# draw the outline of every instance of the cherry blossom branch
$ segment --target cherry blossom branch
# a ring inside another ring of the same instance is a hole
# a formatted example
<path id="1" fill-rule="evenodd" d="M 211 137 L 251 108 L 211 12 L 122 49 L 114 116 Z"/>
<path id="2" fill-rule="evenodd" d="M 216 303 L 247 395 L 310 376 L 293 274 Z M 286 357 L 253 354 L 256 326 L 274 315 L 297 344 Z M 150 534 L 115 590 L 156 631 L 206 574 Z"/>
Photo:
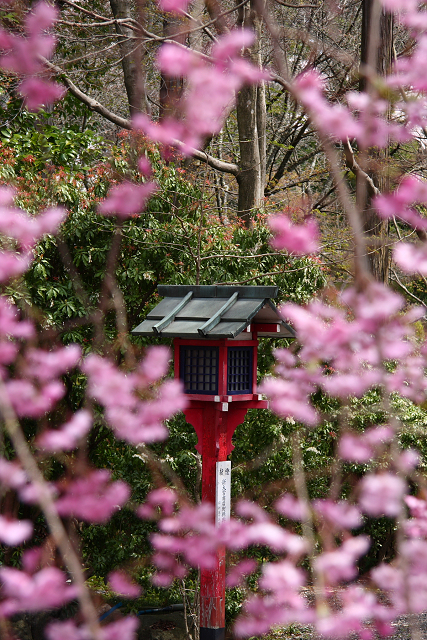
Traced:
<path id="1" fill-rule="evenodd" d="M 308 553 L 313 571 L 313 579 L 314 593 L 316 604 L 316 608 L 321 614 L 325 615 L 329 608 L 325 598 L 325 586 L 323 583 L 322 574 L 316 571 L 314 560 L 316 544 L 315 539 L 313 517 L 310 499 L 308 493 L 304 471 L 304 464 L 301 452 L 301 435 L 298 429 L 292 434 L 293 472 L 295 488 L 298 500 L 304 507 L 304 512 L 302 520 L 302 525 L 303 535 L 309 547 Z"/>
<path id="2" fill-rule="evenodd" d="M 102 640 L 102 634 L 99 624 L 96 610 L 91 600 L 88 588 L 87 588 L 81 562 L 70 541 L 67 533 L 57 512 L 53 498 L 32 454 L 22 431 L 16 415 L 11 405 L 3 382 L 0 379 L 0 406 L 5 428 L 11 440 L 17 455 L 30 480 L 37 489 L 37 500 L 43 512 L 51 534 L 60 553 L 78 589 L 78 597 L 83 615 L 88 625 L 90 632 L 95 640 Z"/>

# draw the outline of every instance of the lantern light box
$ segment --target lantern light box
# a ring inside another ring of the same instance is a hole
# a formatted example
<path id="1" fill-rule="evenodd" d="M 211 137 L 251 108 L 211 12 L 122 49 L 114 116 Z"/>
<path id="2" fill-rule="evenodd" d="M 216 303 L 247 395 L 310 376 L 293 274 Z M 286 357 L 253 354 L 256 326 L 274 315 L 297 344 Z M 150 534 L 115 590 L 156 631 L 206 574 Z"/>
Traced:
<path id="1" fill-rule="evenodd" d="M 175 376 L 183 381 L 185 391 L 190 397 L 200 401 L 221 402 L 256 400 L 256 378 L 258 337 L 293 337 L 293 330 L 281 318 L 271 299 L 277 296 L 278 287 L 240 286 L 171 286 L 158 286 L 158 293 L 165 297 L 131 333 L 138 335 L 174 338 Z"/>
<path id="2" fill-rule="evenodd" d="M 229 513 L 229 481 L 217 484 L 222 472 L 231 471 L 231 463 L 225 461 L 233 449 L 232 436 L 237 426 L 243 422 L 248 409 L 266 409 L 268 402 L 256 393 L 258 337 L 295 337 L 292 328 L 283 321 L 271 299 L 277 296 L 278 287 L 246 286 L 158 286 L 158 292 L 164 298 L 133 331 L 134 335 L 173 338 L 174 348 L 174 375 L 181 380 L 190 405 L 184 410 L 185 418 L 194 428 L 198 437 L 197 449 L 202 456 L 202 499 L 216 505 L 221 497 L 221 513 Z M 214 569 L 200 571 L 200 640 L 225 640 L 225 549 L 219 549 Z"/>

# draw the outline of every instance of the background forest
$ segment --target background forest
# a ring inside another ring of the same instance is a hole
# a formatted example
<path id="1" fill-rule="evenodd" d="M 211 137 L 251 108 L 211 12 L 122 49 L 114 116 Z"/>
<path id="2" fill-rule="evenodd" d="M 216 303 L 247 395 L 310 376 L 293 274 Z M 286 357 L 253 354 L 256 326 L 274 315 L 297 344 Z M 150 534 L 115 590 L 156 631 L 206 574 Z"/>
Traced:
<path id="1" fill-rule="evenodd" d="M 54 28 L 58 48 L 46 68 L 68 90 L 54 106 L 31 111 L 22 104 L 15 75 L 3 70 L 0 97 L 0 181 L 17 187 L 17 204 L 32 214 L 51 206 L 63 205 L 68 213 L 59 236 L 48 235 L 38 243 L 32 267 L 20 280 L 2 285 L 4 294 L 41 326 L 46 344 L 59 337 L 63 344 L 79 343 L 85 354 L 100 352 L 128 365 L 128 344 L 133 343 L 137 358 L 144 353 L 149 341 L 128 334 L 158 301 L 157 284 L 231 284 L 278 285 L 280 302 L 306 303 L 327 286 L 326 294 L 333 301 L 353 278 L 353 247 L 351 234 L 324 149 L 309 116 L 289 91 L 276 61 L 279 51 L 290 79 L 314 67 L 327 81 L 329 103 L 338 103 L 347 92 L 364 90 L 374 0 L 329 0 L 314 3 L 271 1 L 268 8 L 277 25 L 267 32 L 252 0 L 235 3 L 197 2 L 179 16 L 154 2 L 57 0 L 60 16 Z M 183 157 L 176 149 L 150 141 L 142 132 L 132 130 L 132 118 L 142 112 L 163 124 L 178 114 L 184 100 L 185 80 L 162 73 L 156 58 L 160 45 L 172 42 L 203 54 L 227 30 L 244 25 L 256 34 L 255 43 L 245 50 L 245 57 L 260 69 L 269 68 L 269 77 L 257 84 L 244 85 L 223 125 L 190 157 Z M 420 126 L 412 140 L 360 150 L 351 139 L 333 142 L 340 161 L 339 170 L 354 198 L 363 200 L 363 222 L 371 271 L 377 280 L 406 295 L 407 304 L 427 304 L 426 277 L 405 275 L 391 260 L 391 249 L 396 240 L 424 238 L 399 219 L 382 220 L 371 205 L 373 196 L 395 188 L 404 172 L 424 176 L 426 131 Z M 180 414 L 167 422 L 171 437 L 163 443 L 137 446 L 115 440 L 99 414 L 87 443 L 88 458 L 95 467 L 111 469 L 114 479 L 123 479 L 131 485 L 133 503 L 140 503 L 158 482 L 159 469 L 171 483 L 179 477 L 193 500 L 199 501 L 201 460 L 194 448 L 196 436 Z M 105 591 L 105 576 L 121 565 L 145 588 L 143 597 L 128 608 L 179 601 L 194 588 L 197 572 L 165 591 L 152 587 L 148 536 L 155 526 L 139 519 L 125 507 L 106 524 L 72 523 L 81 537 L 85 572 L 94 587 Z M 267 509 L 292 483 L 292 438 L 296 422 L 265 412 L 251 412 L 234 436 L 232 487 L 234 497 L 249 497 Z M 302 454 L 311 498 L 323 498 L 329 489 L 341 408 L 337 401 L 319 392 L 312 402 L 327 418 L 302 436 Z M 142 213 L 123 220 L 98 216 L 97 207 L 112 187 L 124 181 L 141 182 L 141 157 L 149 159 L 158 188 Z M 314 216 L 321 231 L 321 248 L 316 255 L 303 256 L 273 248 L 267 219 L 277 212 L 285 212 L 295 224 Z M 383 12 L 377 51 L 375 89 L 380 99 L 390 99 L 390 89 L 380 79 L 391 71 L 392 64 L 414 48 L 414 40 L 390 15 Z M 392 409 L 403 425 L 399 443 L 405 448 L 416 446 L 423 456 L 419 469 L 425 470 L 425 404 L 394 394 Z M 346 406 L 348 424 L 358 432 L 388 421 L 377 391 L 372 389 L 360 398 L 351 398 Z M 383 516 L 367 524 L 363 532 L 371 535 L 372 545 L 361 571 L 394 556 L 394 522 Z M 22 20 L 30 6 L 22 0 L 12 5 L 0 4 L 0 23 L 12 33 L 21 33 Z M 67 376 L 67 412 L 82 407 L 86 378 L 76 372 Z M 259 380 L 272 371 L 274 342 L 266 340 L 261 345 Z M 53 480 L 62 475 L 64 460 L 43 459 L 45 476 Z M 229 593 L 228 610 L 230 622 L 238 612 L 244 591 L 238 587 Z M 350 483 L 367 469 L 363 464 L 347 464 L 345 481 Z M 46 544 L 46 523 L 36 512 L 36 542 Z M 3 560 L 17 567 L 23 549 L 6 549 Z M 262 562 L 275 556 L 260 546 L 248 552 Z M 16 503 L 8 507 L 25 516 L 34 508 Z M 357 181 L 362 174 L 368 184 L 364 194 L 357 193 Z M 28 439 L 35 434 L 34 420 L 24 424 Z M 416 323 L 418 339 L 424 337 L 424 322 Z M 14 501 L 7 492 L 1 500 Z"/>

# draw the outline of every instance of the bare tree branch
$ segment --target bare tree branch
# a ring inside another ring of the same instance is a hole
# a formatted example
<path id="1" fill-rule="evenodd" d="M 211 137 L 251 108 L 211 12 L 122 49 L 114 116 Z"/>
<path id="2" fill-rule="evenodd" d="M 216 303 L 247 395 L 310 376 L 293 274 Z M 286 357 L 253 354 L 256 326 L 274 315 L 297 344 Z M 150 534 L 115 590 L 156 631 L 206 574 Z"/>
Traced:
<path id="1" fill-rule="evenodd" d="M 314 4 L 297 5 L 284 2 L 281 0 L 275 0 L 275 2 L 281 5 L 281 6 L 298 9 L 305 8 L 320 8 L 320 5 Z"/>
<path id="2" fill-rule="evenodd" d="M 44 58 L 42 58 L 43 63 L 52 71 L 57 75 L 59 75 L 63 83 L 75 97 L 88 106 L 93 111 L 98 113 L 111 122 L 122 128 L 130 130 L 132 127 L 131 121 L 116 114 L 100 103 L 80 90 L 72 81 L 69 77 L 61 68 Z"/>
<path id="3" fill-rule="evenodd" d="M 355 158 L 353 150 L 350 143 L 348 139 L 343 143 L 344 154 L 347 166 L 354 174 L 363 177 L 366 181 L 367 186 L 371 196 L 376 195 L 380 195 L 381 191 L 377 188 L 372 179 L 360 166 L 357 162 Z"/>
<path id="4" fill-rule="evenodd" d="M 63 69 L 52 63 L 45 58 L 41 58 L 46 67 L 59 76 L 63 83 L 73 95 L 92 110 L 96 112 L 114 124 L 122 128 L 129 130 L 133 129 L 131 120 L 122 117 L 116 114 L 94 99 L 80 90 L 72 81 Z M 201 150 L 192 149 L 191 153 L 194 158 L 221 172 L 237 176 L 239 169 L 236 164 L 220 160 L 212 156 Z M 178 149 L 182 147 L 182 143 L 178 140 L 174 141 Z"/>

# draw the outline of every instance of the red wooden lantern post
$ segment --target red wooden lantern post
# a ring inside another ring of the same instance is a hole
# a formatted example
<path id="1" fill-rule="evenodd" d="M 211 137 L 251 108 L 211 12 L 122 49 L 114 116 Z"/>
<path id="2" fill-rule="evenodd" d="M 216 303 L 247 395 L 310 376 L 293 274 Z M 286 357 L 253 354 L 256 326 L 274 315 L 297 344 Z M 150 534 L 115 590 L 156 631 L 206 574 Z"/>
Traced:
<path id="1" fill-rule="evenodd" d="M 226 473 L 231 468 L 217 463 L 226 461 L 233 448 L 232 437 L 237 426 L 243 422 L 249 408 L 267 408 L 268 403 L 256 393 L 258 336 L 293 337 L 293 330 L 282 321 L 270 299 L 277 295 L 277 287 L 183 286 L 158 286 L 159 295 L 166 296 L 133 332 L 137 335 L 157 335 L 174 338 L 175 377 L 182 381 L 190 402 L 184 413 L 187 420 L 194 428 L 198 437 L 197 449 L 202 456 L 202 499 L 216 505 L 217 470 Z M 216 566 L 213 570 L 201 570 L 200 601 L 200 640 L 223 640 L 225 635 L 225 549 L 218 551 Z M 217 522 L 227 517 L 227 507 L 223 513 L 217 513 Z"/>

